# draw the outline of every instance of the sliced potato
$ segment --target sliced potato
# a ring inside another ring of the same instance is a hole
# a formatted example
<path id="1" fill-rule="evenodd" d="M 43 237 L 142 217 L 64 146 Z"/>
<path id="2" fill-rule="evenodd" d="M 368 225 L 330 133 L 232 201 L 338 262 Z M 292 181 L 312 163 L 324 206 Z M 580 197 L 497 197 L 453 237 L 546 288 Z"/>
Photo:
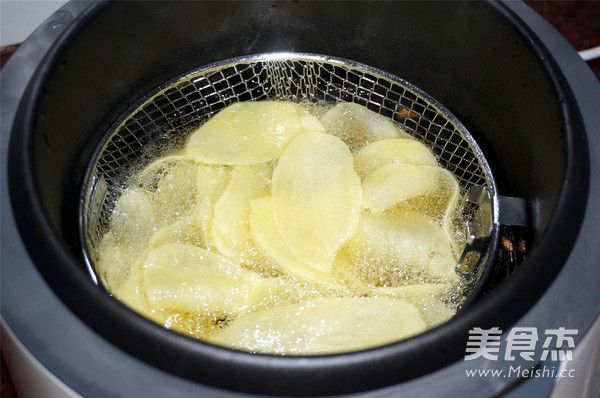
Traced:
<path id="1" fill-rule="evenodd" d="M 457 276 L 454 270 L 456 262 L 448 237 L 440 226 L 428 218 L 420 214 L 412 212 L 399 212 L 386 214 L 379 216 L 363 211 L 355 236 L 347 243 L 345 247 L 355 264 L 354 274 L 372 286 L 395 286 L 405 283 L 407 277 L 418 278 L 422 280 L 426 278 L 433 278 L 438 280 L 455 281 Z"/>
<path id="2" fill-rule="evenodd" d="M 320 132 L 325 133 L 327 132 L 325 126 L 321 122 L 319 118 L 313 115 L 305 115 L 300 117 L 301 122 L 304 132 Z"/>
<path id="3" fill-rule="evenodd" d="M 408 137 L 408 134 L 403 131 L 400 127 L 396 125 L 388 118 L 370 110 L 366 107 L 355 103 L 343 102 L 338 104 L 326 112 L 321 118 L 322 124 L 327 128 L 328 132 L 338 137 L 348 144 L 353 152 L 358 151 L 367 144 L 374 141 L 386 138 Z"/>
<path id="4" fill-rule="evenodd" d="M 301 117 L 306 114 L 306 110 L 299 104 L 281 101 L 260 101 L 258 102 L 241 102 L 232 104 L 216 114 L 191 135 L 185 149 L 185 153 L 200 159 L 205 163 L 225 165 L 251 164 L 262 163 L 278 158 L 287 142 L 297 134 L 303 131 Z"/>
<path id="5" fill-rule="evenodd" d="M 201 227 L 204 235 L 204 240 L 208 245 L 210 242 L 210 237 L 215 204 L 229 184 L 231 176 L 231 168 L 224 166 L 202 165 L 198 167 L 196 174 L 196 203 L 193 212 L 195 223 Z"/>
<path id="6" fill-rule="evenodd" d="M 338 252 L 334 261 L 334 267 L 332 275 L 336 276 L 351 290 L 351 295 L 362 296 L 372 295 L 372 286 L 366 283 L 365 282 L 364 278 L 359 277 L 358 273 L 355 269 L 355 260 L 343 246 Z"/>
<path id="7" fill-rule="evenodd" d="M 457 211 L 460 204 L 461 192 L 460 187 L 456 178 L 450 171 L 439 167 L 438 170 L 435 188 L 424 193 L 401 201 L 395 204 L 397 208 L 403 211 L 415 211 L 425 215 L 441 225 L 449 237 L 454 236 L 453 228 L 453 221 L 456 217 Z M 457 243 L 456 239 L 449 238 L 453 245 Z"/>
<path id="8" fill-rule="evenodd" d="M 131 247 L 143 247 L 155 229 L 157 224 L 155 210 L 149 197 L 144 191 L 138 188 L 127 188 L 120 196 L 111 215 L 111 233 L 117 239 L 120 244 Z"/>
<path id="9" fill-rule="evenodd" d="M 131 274 L 125 282 L 114 292 L 114 296 L 123 302 L 128 306 L 137 312 L 153 321 L 163 325 L 167 328 L 197 338 L 203 338 L 218 329 L 220 321 L 228 321 L 228 316 L 224 314 L 212 313 L 187 312 L 172 308 L 153 308 L 148 301 L 143 283 L 144 271 L 142 267 L 138 266 L 133 269 Z"/>
<path id="10" fill-rule="evenodd" d="M 438 166 L 437 161 L 429 149 L 422 143 L 412 138 L 388 138 L 373 142 L 367 145 L 356 154 L 355 161 L 356 171 L 363 180 L 374 171 L 382 166 L 395 162 L 398 162 L 417 166 L 421 165 Z"/>
<path id="11" fill-rule="evenodd" d="M 255 199 L 251 202 L 250 223 L 250 229 L 253 238 L 270 262 L 276 266 L 282 273 L 281 278 L 285 278 L 285 283 L 288 288 L 286 294 L 289 300 L 301 300 L 310 297 L 321 297 L 326 295 L 353 294 L 355 289 L 348 286 L 349 281 L 346 275 L 336 272 L 335 264 L 339 260 L 337 255 L 334 261 L 334 268 L 331 274 L 318 271 L 294 255 L 289 249 L 285 241 L 279 232 L 273 216 L 272 200 L 270 196 Z"/>
<path id="12" fill-rule="evenodd" d="M 121 283 L 126 279 L 132 265 L 145 249 L 150 238 L 156 227 L 156 219 L 154 209 L 147 195 L 141 188 L 127 188 L 120 196 L 111 215 L 111 229 L 102 237 L 98 249 L 98 259 L 95 264 L 96 271 L 103 283 L 111 289 L 117 289 Z"/>
<path id="13" fill-rule="evenodd" d="M 180 312 L 233 313 L 247 309 L 262 302 L 270 297 L 277 282 L 270 279 L 263 278 L 254 272 L 248 271 L 225 257 L 192 245 L 171 243 L 156 247 L 150 250 L 143 264 L 143 285 L 149 304 L 156 309 L 174 310 Z"/>
<path id="14" fill-rule="evenodd" d="M 95 271 L 99 278 L 109 291 L 113 291 L 119 287 L 129 274 L 131 267 L 145 247 L 145 245 L 137 245 L 131 246 L 119 242 L 110 231 L 103 236 L 98 248 L 98 259 L 95 263 Z"/>
<path id="15" fill-rule="evenodd" d="M 143 187 L 147 194 L 153 206 L 157 219 L 159 225 L 165 225 L 170 223 L 184 214 L 189 213 L 195 204 L 195 193 L 196 173 L 198 166 L 198 162 L 189 157 L 178 154 L 161 157 L 144 168 L 137 179 L 137 183 Z"/>
<path id="16" fill-rule="evenodd" d="M 363 206 L 375 214 L 379 214 L 400 202 L 421 195 L 427 194 L 435 190 L 438 186 L 438 181 L 439 175 L 442 169 L 436 166 L 418 166 L 402 163 L 390 163 L 379 168 L 370 174 L 363 183 Z"/>
<path id="17" fill-rule="evenodd" d="M 203 340 L 208 336 L 220 330 L 222 326 L 227 324 L 232 318 L 232 316 L 217 313 L 211 314 L 188 312 L 167 311 L 155 312 L 160 315 L 160 319 L 165 319 L 161 322 L 167 328 L 192 337 Z"/>
<path id="18" fill-rule="evenodd" d="M 265 352 L 277 354 L 327 354 L 361 350 L 406 338 L 425 330 L 425 324 L 418 310 L 412 305 L 403 301 L 384 297 L 374 298 L 326 298 L 305 302 L 278 306 L 267 311 L 259 311 L 240 316 L 220 333 L 215 335 L 210 341 L 217 344 L 255 352 Z"/>
<path id="19" fill-rule="evenodd" d="M 183 243 L 190 244 L 202 247 L 206 246 L 204 239 L 204 235 L 201 226 L 197 224 L 196 219 L 191 215 L 187 215 L 157 230 L 152 236 L 149 241 L 149 246 L 154 247 L 169 243 Z"/>
<path id="20" fill-rule="evenodd" d="M 203 312 L 189 311 L 184 307 L 170 306 L 157 308 L 150 305 L 149 301 L 146 296 L 146 290 L 144 284 L 144 275 L 145 271 L 143 266 L 144 262 L 142 261 L 133 266 L 129 277 L 112 293 L 115 297 L 137 312 L 153 321 L 158 323 L 169 329 L 197 338 L 202 339 L 219 329 L 224 324 L 231 320 L 231 316 L 224 313 L 214 312 L 209 311 Z"/>
<path id="21" fill-rule="evenodd" d="M 166 319 L 160 316 L 161 315 L 160 311 L 153 310 L 146 297 L 143 285 L 143 273 L 140 266 L 132 267 L 131 272 L 122 284 L 118 288 L 114 290 L 113 295 L 118 299 L 125 303 L 129 307 L 142 315 L 162 324 Z"/>
<path id="22" fill-rule="evenodd" d="M 249 225 L 250 201 L 258 197 L 266 196 L 269 192 L 269 185 L 273 169 L 270 164 L 258 164 L 254 165 L 241 165 L 234 168 L 229 185 L 215 204 L 211 230 L 211 239 L 217 249 L 223 254 L 237 260 L 241 260 L 253 255 L 253 242 L 251 238 Z"/>
<path id="23" fill-rule="evenodd" d="M 251 202 L 249 220 L 251 235 L 255 242 L 257 242 L 268 257 L 281 268 L 293 275 L 312 280 L 324 280 L 328 275 L 314 268 L 298 258 L 293 252 L 291 252 L 279 231 L 273 215 L 273 211 L 272 200 L 270 196 L 255 199 Z"/>
<path id="24" fill-rule="evenodd" d="M 381 288 L 373 289 L 373 294 L 401 299 L 409 302 L 419 309 L 424 320 L 428 327 L 431 328 L 443 323 L 453 317 L 456 312 L 456 305 L 446 301 L 448 296 L 455 288 L 451 284 L 443 283 L 421 283 L 419 284 L 404 285 L 395 287 Z"/>
<path id="25" fill-rule="evenodd" d="M 295 256 L 302 259 L 316 270 L 327 274 L 331 272 L 334 258 L 338 249 L 354 233 L 359 217 L 362 200 L 362 191 L 359 178 L 354 171 L 352 156 L 344 143 L 334 136 L 322 133 L 304 133 L 293 139 L 282 155 L 273 173 L 272 190 L 272 198 L 273 212 L 276 224 L 288 247 Z"/>
<path id="26" fill-rule="evenodd" d="M 396 206 L 409 211 L 418 211 L 437 221 L 441 225 L 446 225 L 455 217 L 460 198 L 460 187 L 455 177 L 450 171 L 438 166 L 421 165 L 417 166 L 398 162 L 394 162 L 383 166 L 372 172 L 363 182 L 363 206 L 375 214 L 379 214 Z"/>

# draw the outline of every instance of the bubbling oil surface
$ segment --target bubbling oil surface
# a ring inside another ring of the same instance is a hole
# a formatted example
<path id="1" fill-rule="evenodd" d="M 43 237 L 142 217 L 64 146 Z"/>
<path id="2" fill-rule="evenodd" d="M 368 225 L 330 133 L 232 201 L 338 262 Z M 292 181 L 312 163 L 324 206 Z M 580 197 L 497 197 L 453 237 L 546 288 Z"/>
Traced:
<path id="1" fill-rule="evenodd" d="M 456 179 L 438 165 L 432 152 L 391 121 L 357 104 L 302 104 L 285 101 L 266 101 L 259 103 L 239 103 L 218 113 L 192 133 L 185 144 L 152 151 L 166 154 L 134 170 L 122 190 L 113 210 L 110 229 L 102 238 L 98 252 L 97 273 L 109 292 L 138 312 L 169 329 L 206 341 L 248 351 L 281 354 L 324 354 L 356 350 L 397 341 L 443 323 L 455 314 L 469 288 L 453 269 L 464 243 L 463 225 L 454 218 L 462 195 Z"/>

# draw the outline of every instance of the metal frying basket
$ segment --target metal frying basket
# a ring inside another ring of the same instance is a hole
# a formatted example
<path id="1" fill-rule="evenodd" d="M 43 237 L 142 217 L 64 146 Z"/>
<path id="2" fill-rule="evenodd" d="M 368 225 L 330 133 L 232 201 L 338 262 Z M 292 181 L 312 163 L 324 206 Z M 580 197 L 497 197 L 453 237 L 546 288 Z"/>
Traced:
<path id="1" fill-rule="evenodd" d="M 473 280 L 478 281 L 492 268 L 486 265 L 488 243 L 497 241 L 498 230 L 493 219 L 496 188 L 490 168 L 482 152 L 464 126 L 447 110 L 434 99 L 416 87 L 399 78 L 374 68 L 347 60 L 312 54 L 278 53 L 231 59 L 200 68 L 164 84 L 138 102 L 116 122 L 100 144 L 90 165 L 81 203 L 80 222 L 82 245 L 89 270 L 97 282 L 93 265 L 97 260 L 97 249 L 99 242 L 110 226 L 111 212 L 134 167 L 147 164 L 162 153 L 157 149 L 174 140 L 182 143 L 195 128 L 212 115 L 234 102 L 282 99 L 333 104 L 340 101 L 358 103 L 390 119 L 431 149 L 440 164 L 456 176 L 466 199 L 463 209 L 469 208 L 476 215 L 469 224 L 466 248 L 457 267 L 457 273 L 468 252 L 476 252 L 480 255 L 474 268 L 468 270 Z M 473 211 L 481 207 L 486 207 L 485 211 Z"/>

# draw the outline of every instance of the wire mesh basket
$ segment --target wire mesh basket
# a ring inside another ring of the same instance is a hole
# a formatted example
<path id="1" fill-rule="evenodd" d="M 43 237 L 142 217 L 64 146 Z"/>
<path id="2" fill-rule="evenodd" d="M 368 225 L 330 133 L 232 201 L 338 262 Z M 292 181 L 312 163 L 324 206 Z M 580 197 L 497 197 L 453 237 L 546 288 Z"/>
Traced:
<path id="1" fill-rule="evenodd" d="M 453 172 L 464 192 L 474 186 L 483 188 L 494 196 L 495 184 L 490 168 L 481 151 L 467 130 L 453 115 L 434 99 L 415 86 L 397 77 L 365 65 L 332 57 L 311 54 L 277 53 L 231 59 L 200 68 L 164 84 L 132 106 L 113 126 L 99 146 L 88 171 L 87 182 L 84 187 L 80 223 L 83 248 L 89 270 L 94 275 L 93 264 L 97 259 L 97 246 L 110 225 L 111 212 L 133 169 L 147 164 L 160 155 L 165 143 L 179 142 L 183 144 L 190 133 L 216 112 L 235 102 L 281 99 L 303 102 L 334 104 L 341 101 L 357 103 L 388 118 L 431 149 L 441 166 Z"/>

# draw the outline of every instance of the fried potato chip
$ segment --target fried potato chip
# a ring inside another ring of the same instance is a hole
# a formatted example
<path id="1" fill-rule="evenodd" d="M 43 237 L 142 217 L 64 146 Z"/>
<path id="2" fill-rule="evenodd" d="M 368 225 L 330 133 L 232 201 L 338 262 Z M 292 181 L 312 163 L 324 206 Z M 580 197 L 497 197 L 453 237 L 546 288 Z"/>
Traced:
<path id="1" fill-rule="evenodd" d="M 127 276 L 131 266 L 145 249 L 148 242 L 157 225 L 154 208 L 145 191 L 138 188 L 128 188 L 123 191 L 116 204 L 111 214 L 111 229 L 101 238 L 98 249 L 99 257 L 95 264 L 96 272 L 103 283 L 111 288 L 116 289 Z"/>
<path id="2" fill-rule="evenodd" d="M 363 180 L 380 167 L 394 162 L 398 162 L 417 166 L 422 165 L 437 166 L 438 164 L 436 159 L 429 149 L 422 143 L 412 138 L 386 138 L 370 143 L 363 148 L 356 154 L 355 161 L 355 167 L 358 174 Z"/>
<path id="3" fill-rule="evenodd" d="M 116 237 L 120 244 L 138 248 L 143 246 L 147 241 L 155 229 L 157 223 L 156 219 L 155 210 L 149 197 L 144 191 L 138 188 L 127 188 L 120 196 L 111 215 L 111 234 Z"/>
<path id="4" fill-rule="evenodd" d="M 334 136 L 322 133 L 304 133 L 293 139 L 282 155 L 273 173 L 272 190 L 273 213 L 278 229 L 292 253 L 318 271 L 328 274 L 332 269 L 333 260 L 339 247 L 353 234 L 357 224 L 362 202 L 362 191 L 359 178 L 354 171 L 352 156 L 344 143 Z"/>
<path id="5" fill-rule="evenodd" d="M 456 312 L 456 305 L 451 302 L 446 302 L 450 293 L 456 289 L 450 283 L 419 283 L 417 284 L 403 285 L 395 287 L 379 288 L 373 289 L 373 294 L 377 296 L 386 296 L 404 300 L 412 304 L 419 309 L 424 320 L 428 328 L 434 327 L 449 320 Z"/>
<path id="6" fill-rule="evenodd" d="M 98 250 L 100 254 L 95 264 L 95 270 L 97 275 L 104 285 L 111 291 L 118 288 L 127 277 L 132 264 L 144 249 L 144 244 L 129 246 L 118 241 L 110 231 L 104 235 L 99 244 Z"/>
<path id="7" fill-rule="evenodd" d="M 425 324 L 418 310 L 413 305 L 400 300 L 382 297 L 376 298 L 326 298 L 278 306 L 267 311 L 259 311 L 240 316 L 221 332 L 215 335 L 210 341 L 217 344 L 255 352 L 266 352 L 276 354 L 294 354 L 298 355 L 328 354 L 359 350 L 389 343 L 417 334 L 425 329 Z"/>
<path id="8" fill-rule="evenodd" d="M 198 167 L 196 174 L 196 203 L 193 211 L 193 215 L 196 224 L 202 228 L 205 243 L 210 245 L 210 236 L 215 204 L 229 184 L 231 177 L 231 168 L 226 166 L 202 165 Z"/>
<path id="9" fill-rule="evenodd" d="M 395 204 L 393 208 L 398 208 L 405 211 L 415 211 L 421 213 L 434 220 L 441 225 L 451 222 L 455 217 L 460 203 L 461 193 L 460 187 L 456 179 L 452 173 L 440 167 L 435 184 L 435 188 L 420 195 L 405 199 Z"/>
<path id="10" fill-rule="evenodd" d="M 163 311 L 155 311 L 156 314 L 160 314 L 160 318 L 165 320 L 161 322 L 167 328 L 188 336 L 204 340 L 208 336 L 220 330 L 222 326 L 228 323 L 234 317 L 227 314 L 211 313 L 210 314 L 191 312 Z"/>
<path id="11" fill-rule="evenodd" d="M 396 125 L 388 118 L 368 109 L 367 107 L 355 103 L 343 102 L 338 104 L 326 112 L 321 118 L 322 124 L 327 128 L 328 132 L 338 137 L 348 144 L 352 151 L 358 151 L 368 143 L 386 138 L 409 137 L 400 127 Z"/>
<path id="12" fill-rule="evenodd" d="M 252 238 L 257 242 L 266 255 L 281 268 L 293 275 L 310 280 L 324 280 L 328 275 L 314 268 L 298 258 L 288 247 L 278 228 L 273 215 L 272 198 L 268 196 L 252 200 L 250 207 L 249 223 Z"/>
<path id="13" fill-rule="evenodd" d="M 191 135 L 185 148 L 185 153 L 200 159 L 206 163 L 224 165 L 253 164 L 266 162 L 278 158 L 288 141 L 303 130 L 301 117 L 306 114 L 305 108 L 296 103 L 280 101 L 261 101 L 257 102 L 241 102 L 230 105 L 216 114 Z"/>
<path id="14" fill-rule="evenodd" d="M 251 238 L 249 225 L 250 201 L 258 197 L 266 196 L 269 192 L 269 185 L 273 169 L 270 164 L 257 164 L 255 165 L 242 165 L 234 167 L 229 185 L 215 204 L 211 230 L 211 240 L 220 253 L 237 260 L 241 260 L 252 255 L 254 245 Z"/>
<path id="15" fill-rule="evenodd" d="M 178 154 L 174 154 L 157 159 L 144 168 L 136 179 L 136 183 L 141 185 L 153 205 L 159 226 L 169 224 L 179 217 L 191 211 L 195 204 L 195 194 L 196 172 L 199 164 L 192 158 Z"/>
<path id="16" fill-rule="evenodd" d="M 137 266 L 133 267 L 125 281 L 114 290 L 113 295 L 118 299 L 125 303 L 129 307 L 142 315 L 147 317 L 156 322 L 163 324 L 166 319 L 161 316 L 160 312 L 154 311 L 147 300 L 143 286 L 143 274 L 141 271 L 141 267 Z"/>
<path id="17" fill-rule="evenodd" d="M 277 282 L 272 279 L 264 278 L 253 272 L 244 269 L 239 265 L 227 258 L 196 246 L 177 243 L 171 243 L 152 248 L 143 262 L 143 285 L 149 304 L 156 309 L 167 309 L 182 312 L 234 313 L 251 307 L 270 297 L 271 293 Z"/>
<path id="18" fill-rule="evenodd" d="M 434 191 L 438 188 L 438 181 L 443 169 L 436 166 L 418 166 L 402 163 L 390 163 L 379 168 L 372 172 L 363 182 L 363 206 L 375 214 L 379 214 L 397 204 L 401 202 L 417 196 L 424 195 Z"/>
<path id="19" fill-rule="evenodd" d="M 300 117 L 300 119 L 304 132 L 320 132 L 325 133 L 327 132 L 325 126 L 321 122 L 319 118 L 313 115 L 305 115 Z"/>
<path id="20" fill-rule="evenodd" d="M 197 224 L 196 219 L 191 215 L 187 215 L 159 229 L 153 233 L 149 241 L 149 246 L 154 247 L 169 243 L 183 243 L 190 244 L 202 247 L 206 246 L 204 239 L 204 235 L 201 226 Z"/>
<path id="21" fill-rule="evenodd" d="M 345 248 L 354 261 L 356 268 L 352 271 L 372 286 L 385 286 L 396 286 L 404 281 L 404 274 L 411 275 L 419 275 L 420 278 L 427 277 L 445 281 L 454 281 L 458 278 L 454 269 L 457 260 L 454 255 L 449 239 L 441 227 L 430 219 L 418 213 L 412 212 L 398 212 L 377 216 L 366 211 L 362 213 L 356 233 L 346 244 Z"/>

